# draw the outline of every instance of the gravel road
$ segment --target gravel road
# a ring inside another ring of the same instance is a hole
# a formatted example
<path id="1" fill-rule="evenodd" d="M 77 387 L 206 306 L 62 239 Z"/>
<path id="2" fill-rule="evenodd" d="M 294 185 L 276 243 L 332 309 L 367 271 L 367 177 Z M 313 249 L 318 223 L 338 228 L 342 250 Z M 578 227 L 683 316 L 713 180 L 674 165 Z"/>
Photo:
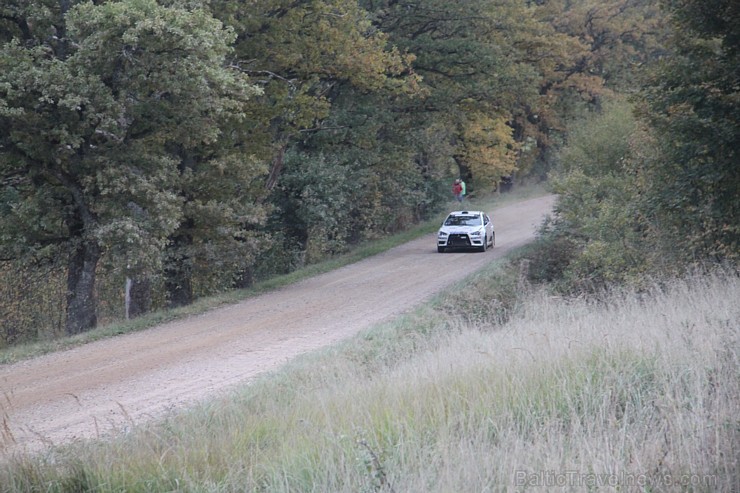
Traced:
<path id="1" fill-rule="evenodd" d="M 266 294 L 182 320 L 164 324 L 148 330 L 112 338 L 10 365 L 0 365 L 0 410 L 4 424 L 0 431 L 0 455 L 22 450 L 37 452 L 48 446 L 103 435 L 161 415 L 167 411 L 196 403 L 245 383 L 260 373 L 275 369 L 297 355 L 332 344 L 409 310 L 494 259 L 532 240 L 543 216 L 551 210 L 555 197 L 549 196 L 520 202 L 491 211 L 496 230 L 496 248 L 485 253 L 437 253 L 433 235 L 409 242 L 384 253 Z"/>

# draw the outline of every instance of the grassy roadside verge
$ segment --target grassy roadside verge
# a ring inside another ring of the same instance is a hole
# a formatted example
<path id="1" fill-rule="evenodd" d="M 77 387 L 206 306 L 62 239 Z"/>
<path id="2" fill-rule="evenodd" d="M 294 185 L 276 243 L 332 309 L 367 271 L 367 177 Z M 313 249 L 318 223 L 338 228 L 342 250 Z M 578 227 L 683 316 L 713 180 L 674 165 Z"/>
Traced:
<path id="1" fill-rule="evenodd" d="M 340 345 L 299 358 L 280 371 L 261 378 L 239 392 L 160 422 L 136 426 L 117 440 L 59 448 L 42 457 L 17 457 L 0 467 L 0 482 L 7 491 L 140 491 L 389 492 L 508 491 L 683 491 L 732 492 L 740 480 L 737 459 L 740 455 L 740 374 L 739 370 L 740 282 L 736 274 L 721 273 L 665 282 L 650 292 L 615 291 L 596 302 L 583 299 L 561 299 L 521 282 L 516 257 L 502 260 L 398 320 L 372 329 Z M 488 308 L 471 314 L 471 299 Z"/>
<path id="2" fill-rule="evenodd" d="M 259 283 L 249 289 L 235 290 L 197 300 L 189 306 L 153 312 L 132 320 L 112 323 L 84 333 L 71 337 L 4 348 L 0 350 L 0 364 L 8 364 L 47 353 L 75 347 L 106 338 L 147 329 L 160 324 L 197 315 L 222 306 L 235 303 L 264 292 L 277 289 L 316 275 L 333 270 L 383 252 L 401 244 L 434 232 L 447 213 L 443 212 L 436 217 L 402 233 L 389 237 L 365 243 L 354 248 L 349 252 L 316 264 L 312 264 L 288 274 L 277 276 Z M 510 193 L 484 197 L 468 203 L 472 206 L 487 210 L 543 195 L 547 193 L 543 185 L 521 187 Z M 449 208 L 459 207 L 457 203 L 450 202 Z"/>

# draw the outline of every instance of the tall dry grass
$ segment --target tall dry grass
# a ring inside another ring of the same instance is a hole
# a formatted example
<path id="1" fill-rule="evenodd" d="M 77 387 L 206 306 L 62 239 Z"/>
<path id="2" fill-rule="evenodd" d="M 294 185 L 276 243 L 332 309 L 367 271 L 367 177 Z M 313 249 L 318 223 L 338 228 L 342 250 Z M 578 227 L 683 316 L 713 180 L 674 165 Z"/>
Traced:
<path id="1" fill-rule="evenodd" d="M 615 292 L 599 301 L 558 299 L 536 290 L 526 295 L 502 326 L 497 315 L 475 317 L 475 324 L 451 314 L 449 299 L 461 299 L 455 291 L 397 322 L 377 328 L 330 350 L 303 357 L 280 372 L 261 379 L 237 394 L 157 424 L 141 425 L 113 441 L 79 444 L 37 457 L 16 457 L 0 468 L 2 491 L 229 491 L 300 492 L 682 491 L 739 492 L 740 422 L 740 283 L 737 275 L 724 273 L 668 282 L 648 293 Z M 477 282 L 481 302 L 497 306 L 492 294 Z M 494 265 L 488 275 L 501 274 Z"/>

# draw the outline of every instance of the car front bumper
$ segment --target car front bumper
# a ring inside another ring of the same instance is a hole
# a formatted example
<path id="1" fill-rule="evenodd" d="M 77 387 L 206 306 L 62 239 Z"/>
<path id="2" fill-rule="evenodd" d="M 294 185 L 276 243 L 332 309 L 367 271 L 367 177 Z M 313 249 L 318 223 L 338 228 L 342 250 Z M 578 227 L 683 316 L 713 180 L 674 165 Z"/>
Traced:
<path id="1" fill-rule="evenodd" d="M 467 234 L 451 234 L 444 238 L 438 238 L 438 247 L 458 247 L 462 248 L 469 247 L 479 247 L 483 245 L 484 237 L 482 236 L 471 236 Z"/>

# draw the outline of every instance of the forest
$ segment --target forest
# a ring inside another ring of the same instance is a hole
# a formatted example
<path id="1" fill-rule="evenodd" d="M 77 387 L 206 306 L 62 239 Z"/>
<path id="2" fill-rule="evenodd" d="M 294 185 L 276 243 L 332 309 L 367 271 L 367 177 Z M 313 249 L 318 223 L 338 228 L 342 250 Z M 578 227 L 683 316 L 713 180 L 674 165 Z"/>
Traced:
<path id="1" fill-rule="evenodd" d="M 740 4 L 732 0 L 292 0 L 4 0 L 0 12 L 0 347 L 84 332 L 110 320 L 193 303 L 198 298 L 237 288 L 337 255 L 362 242 L 399 232 L 446 207 L 452 179 L 463 177 L 472 196 L 482 196 L 524 183 L 546 180 L 560 197 L 554 217 L 541 228 L 542 246 L 531 262 L 531 275 L 572 294 L 616 283 L 637 283 L 653 273 L 675 272 L 706 263 L 736 265 L 740 252 L 740 122 Z"/>

